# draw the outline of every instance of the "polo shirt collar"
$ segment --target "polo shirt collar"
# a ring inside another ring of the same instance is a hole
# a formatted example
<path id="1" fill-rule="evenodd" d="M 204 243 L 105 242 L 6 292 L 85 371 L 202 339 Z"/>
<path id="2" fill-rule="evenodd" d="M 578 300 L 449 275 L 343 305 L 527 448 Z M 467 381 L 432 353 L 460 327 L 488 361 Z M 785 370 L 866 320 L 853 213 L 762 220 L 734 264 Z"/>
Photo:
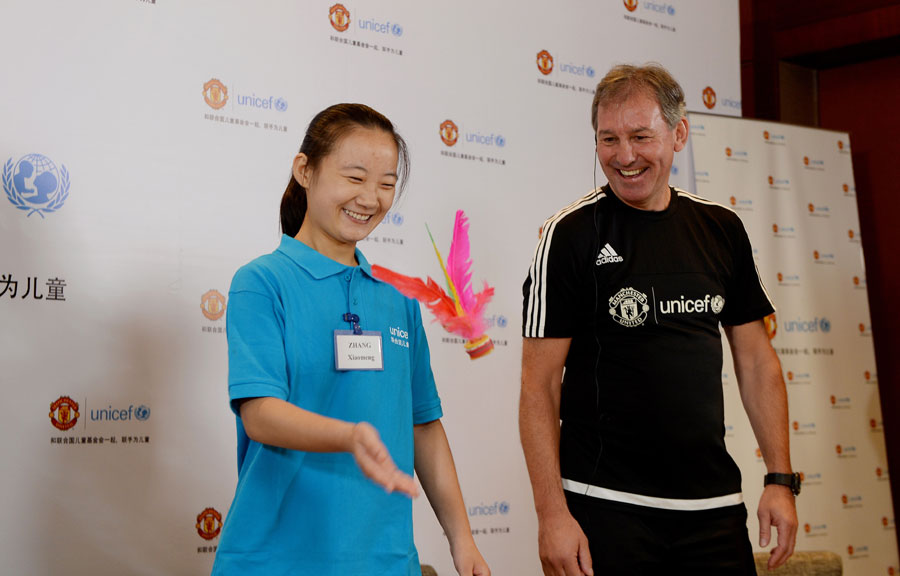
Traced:
<path id="1" fill-rule="evenodd" d="M 355 268 L 336 261 L 320 253 L 298 240 L 283 233 L 277 252 L 281 252 L 316 279 L 321 279 L 344 272 L 348 269 Z M 361 270 L 368 276 L 373 278 L 370 264 L 359 249 L 355 247 L 355 256 Z"/>

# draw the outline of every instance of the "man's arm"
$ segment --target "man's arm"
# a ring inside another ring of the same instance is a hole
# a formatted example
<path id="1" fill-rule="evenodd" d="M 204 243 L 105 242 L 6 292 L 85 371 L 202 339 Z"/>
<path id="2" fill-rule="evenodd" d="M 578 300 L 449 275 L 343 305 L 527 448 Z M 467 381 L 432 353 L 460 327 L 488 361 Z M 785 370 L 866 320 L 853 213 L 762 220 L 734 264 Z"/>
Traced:
<path id="1" fill-rule="evenodd" d="M 539 526 L 539 552 L 545 576 L 569 576 L 594 575 L 586 536 L 568 510 L 561 482 L 559 451 L 560 430 L 559 419 L 562 376 L 571 338 L 525 338 L 523 342 L 522 378 L 519 418 L 520 435 L 533 491 Z"/>
<path id="2" fill-rule="evenodd" d="M 446 435 L 440 420 L 414 426 L 415 468 L 427 496 L 436 516 L 448 537 L 455 568 L 460 576 L 490 576 L 490 570 L 476 546 L 472 535 L 458 481 L 457 474 Z"/>
<path id="3" fill-rule="evenodd" d="M 792 473 L 789 445 L 787 394 L 778 358 L 770 343 L 763 320 L 724 328 L 730 344 L 742 400 L 761 451 L 768 472 Z M 758 513 L 760 532 L 760 546 L 765 547 L 770 543 L 771 527 L 777 528 L 777 546 L 772 550 L 768 565 L 770 570 L 782 565 L 793 553 L 798 525 L 794 497 L 787 486 L 769 485 L 764 490 L 759 502 Z"/>

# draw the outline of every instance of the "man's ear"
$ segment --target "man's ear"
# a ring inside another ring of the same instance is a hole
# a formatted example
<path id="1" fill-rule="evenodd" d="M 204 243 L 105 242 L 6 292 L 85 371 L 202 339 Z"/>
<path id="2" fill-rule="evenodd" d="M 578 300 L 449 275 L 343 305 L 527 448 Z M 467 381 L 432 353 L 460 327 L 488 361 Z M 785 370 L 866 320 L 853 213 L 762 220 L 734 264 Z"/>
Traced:
<path id="1" fill-rule="evenodd" d="M 675 147 L 674 145 L 675 152 L 680 152 L 686 145 L 689 133 L 689 123 L 687 117 L 682 117 L 679 121 L 675 128 Z"/>

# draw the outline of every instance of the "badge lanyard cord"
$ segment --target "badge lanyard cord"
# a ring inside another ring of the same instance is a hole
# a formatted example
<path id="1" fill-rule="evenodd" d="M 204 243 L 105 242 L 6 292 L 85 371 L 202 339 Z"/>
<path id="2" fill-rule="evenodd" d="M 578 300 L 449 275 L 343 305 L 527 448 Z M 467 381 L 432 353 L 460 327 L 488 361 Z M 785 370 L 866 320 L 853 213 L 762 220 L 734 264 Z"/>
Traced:
<path id="1" fill-rule="evenodd" d="M 361 335 L 363 332 L 359 323 L 361 318 L 356 314 L 348 311 L 348 312 L 342 315 L 342 319 L 346 322 L 350 323 L 353 331 L 353 335 Z M 348 292 L 347 296 L 348 300 L 348 310 L 351 310 L 350 306 L 351 294 L 352 286 L 348 286 Z"/>
<path id="2" fill-rule="evenodd" d="M 594 285 L 594 312 L 592 320 L 595 324 L 593 331 L 597 352 L 596 353 L 593 376 L 595 387 L 595 406 L 599 421 L 603 419 L 600 410 L 600 394 L 599 371 L 601 347 L 596 325 L 599 306 L 599 284 L 596 276 L 597 272 L 597 266 L 593 266 L 592 271 L 592 277 Z M 599 254 L 600 238 L 600 232 L 597 217 L 597 211 L 599 203 L 599 197 L 594 203 L 592 220 L 594 228 L 596 242 L 594 252 Z M 591 485 L 599 467 L 603 449 L 603 441 L 602 436 L 598 434 L 597 439 L 599 446 L 594 465 L 587 484 Z M 593 174 L 594 194 L 597 195 L 596 174 L 598 156 L 597 151 L 596 133 L 595 135 L 595 149 L 593 167 Z"/>

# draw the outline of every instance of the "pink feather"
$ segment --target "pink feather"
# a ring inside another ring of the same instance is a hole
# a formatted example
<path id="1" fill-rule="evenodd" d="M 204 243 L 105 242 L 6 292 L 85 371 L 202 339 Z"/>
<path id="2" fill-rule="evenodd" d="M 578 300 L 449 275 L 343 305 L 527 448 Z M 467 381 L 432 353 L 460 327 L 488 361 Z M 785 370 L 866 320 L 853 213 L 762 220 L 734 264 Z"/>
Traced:
<path id="1" fill-rule="evenodd" d="M 474 340 L 482 336 L 485 331 L 483 316 L 483 310 L 494 294 L 494 289 L 485 282 L 483 291 L 472 297 L 472 308 L 461 316 L 457 315 L 453 299 L 429 276 L 426 283 L 420 279 L 407 276 L 395 272 L 375 264 L 371 267 L 375 277 L 391 285 L 404 295 L 422 302 L 448 332 L 457 334 L 468 340 Z"/>
<path id="2" fill-rule="evenodd" d="M 460 299 L 460 305 L 466 312 L 471 314 L 476 304 L 475 297 L 471 285 L 471 269 L 470 244 L 468 234 L 468 220 L 463 211 L 457 210 L 452 240 L 447 259 L 448 274 L 455 287 Z"/>

